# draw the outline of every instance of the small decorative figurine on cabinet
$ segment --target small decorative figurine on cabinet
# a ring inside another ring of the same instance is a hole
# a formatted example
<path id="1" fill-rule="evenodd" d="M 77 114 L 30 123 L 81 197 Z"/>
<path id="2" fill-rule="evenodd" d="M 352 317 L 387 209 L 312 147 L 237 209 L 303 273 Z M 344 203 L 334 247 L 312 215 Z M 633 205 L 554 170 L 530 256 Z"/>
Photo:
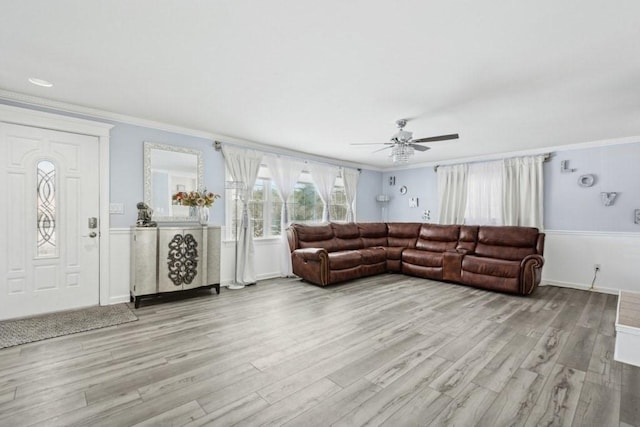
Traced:
<path id="1" fill-rule="evenodd" d="M 147 204 L 143 202 L 139 202 L 137 205 L 138 211 L 138 217 L 136 223 L 137 226 L 142 227 L 156 227 L 157 223 L 151 220 L 153 211 Z"/>

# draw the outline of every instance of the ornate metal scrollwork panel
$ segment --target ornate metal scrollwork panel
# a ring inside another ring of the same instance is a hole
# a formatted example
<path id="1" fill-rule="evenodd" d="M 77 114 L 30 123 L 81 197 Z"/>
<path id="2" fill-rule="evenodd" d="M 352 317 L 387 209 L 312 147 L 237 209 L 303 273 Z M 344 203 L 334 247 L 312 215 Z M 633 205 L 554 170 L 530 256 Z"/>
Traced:
<path id="1" fill-rule="evenodd" d="M 192 234 L 176 234 L 168 244 L 169 249 L 168 254 L 168 276 L 175 286 L 180 286 L 184 284 L 191 284 L 197 275 L 198 257 L 197 241 Z"/>

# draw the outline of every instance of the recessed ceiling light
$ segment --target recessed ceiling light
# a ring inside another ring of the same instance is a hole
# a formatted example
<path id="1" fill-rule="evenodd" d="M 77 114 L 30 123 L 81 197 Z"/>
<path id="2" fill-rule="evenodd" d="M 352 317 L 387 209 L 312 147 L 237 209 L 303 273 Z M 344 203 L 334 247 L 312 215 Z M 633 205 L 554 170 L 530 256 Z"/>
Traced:
<path id="1" fill-rule="evenodd" d="M 53 83 L 50 82 L 42 79 L 36 78 L 30 77 L 32 78 L 28 78 L 28 81 L 33 84 L 39 86 L 48 88 L 53 86 Z"/>

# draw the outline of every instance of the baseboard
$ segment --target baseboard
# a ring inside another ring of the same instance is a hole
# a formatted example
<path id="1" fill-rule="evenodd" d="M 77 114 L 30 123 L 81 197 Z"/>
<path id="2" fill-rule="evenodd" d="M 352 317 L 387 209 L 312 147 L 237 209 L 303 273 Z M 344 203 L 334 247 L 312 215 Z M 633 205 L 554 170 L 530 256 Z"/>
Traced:
<path id="1" fill-rule="evenodd" d="M 130 302 L 130 295 L 124 295 L 122 296 L 114 296 L 109 298 L 109 305 L 111 305 Z"/>
<path id="2" fill-rule="evenodd" d="M 620 290 L 612 288 L 596 287 L 592 288 L 588 285 L 575 283 L 545 280 L 541 282 L 540 286 L 546 286 L 548 285 L 574 289 L 591 291 L 596 292 L 615 295 L 618 295 L 619 291 Z"/>

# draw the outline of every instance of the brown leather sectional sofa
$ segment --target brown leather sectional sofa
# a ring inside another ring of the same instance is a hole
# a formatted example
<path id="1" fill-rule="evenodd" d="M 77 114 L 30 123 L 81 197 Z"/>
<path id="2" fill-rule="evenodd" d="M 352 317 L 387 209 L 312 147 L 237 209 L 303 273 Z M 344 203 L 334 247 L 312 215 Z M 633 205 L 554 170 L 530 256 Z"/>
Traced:
<path id="1" fill-rule="evenodd" d="M 387 272 L 400 272 L 408 275 L 463 284 L 486 289 L 521 295 L 531 294 L 540 282 L 543 263 L 544 234 L 535 228 L 507 226 L 489 226 L 445 225 L 422 223 L 331 223 L 320 225 L 292 224 L 287 231 L 292 260 L 293 273 L 311 283 L 322 286 Z"/>

